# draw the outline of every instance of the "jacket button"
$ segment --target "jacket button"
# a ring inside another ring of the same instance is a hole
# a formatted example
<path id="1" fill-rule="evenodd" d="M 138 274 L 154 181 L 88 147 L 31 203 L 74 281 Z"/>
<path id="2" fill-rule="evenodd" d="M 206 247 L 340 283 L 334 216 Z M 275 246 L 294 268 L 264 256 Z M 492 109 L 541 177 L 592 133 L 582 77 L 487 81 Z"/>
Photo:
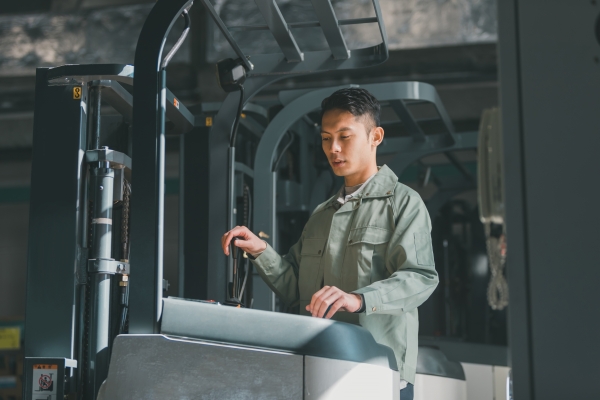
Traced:
<path id="1" fill-rule="evenodd" d="M 373 312 L 376 312 L 377 310 L 376 306 L 375 308 L 374 306 L 372 309 Z"/>
<path id="2" fill-rule="evenodd" d="M 370 193 L 366 193 L 366 196 L 369 196 Z"/>
<path id="3" fill-rule="evenodd" d="M 389 191 L 385 194 L 390 195 L 391 193 L 391 191 Z"/>
<path id="4" fill-rule="evenodd" d="M 348 243 L 351 244 L 352 244 L 353 241 L 351 240 L 350 239 Z"/>

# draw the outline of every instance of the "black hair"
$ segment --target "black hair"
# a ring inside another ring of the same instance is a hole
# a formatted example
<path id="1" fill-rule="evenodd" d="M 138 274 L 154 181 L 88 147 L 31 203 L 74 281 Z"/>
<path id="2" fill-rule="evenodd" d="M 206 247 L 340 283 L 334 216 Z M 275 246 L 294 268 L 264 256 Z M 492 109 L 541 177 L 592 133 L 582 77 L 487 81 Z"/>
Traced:
<path id="1" fill-rule="evenodd" d="M 360 88 L 347 88 L 338 90 L 328 97 L 323 100 L 321 104 L 321 119 L 326 112 L 330 110 L 337 109 L 347 111 L 356 117 L 360 117 L 364 116 L 368 117 L 373 125 L 366 123 L 367 133 L 370 133 L 371 129 L 380 126 L 380 105 L 377 99 L 371 93 L 364 89 Z"/>

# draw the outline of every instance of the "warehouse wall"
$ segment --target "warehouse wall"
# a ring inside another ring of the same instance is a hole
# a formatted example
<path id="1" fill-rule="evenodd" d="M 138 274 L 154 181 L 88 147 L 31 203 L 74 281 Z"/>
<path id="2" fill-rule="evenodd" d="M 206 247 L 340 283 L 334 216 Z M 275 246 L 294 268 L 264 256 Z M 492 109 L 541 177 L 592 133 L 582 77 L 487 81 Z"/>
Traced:
<path id="1" fill-rule="evenodd" d="M 0 319 L 6 317 L 19 317 L 24 315 L 25 309 L 25 286 L 27 266 L 27 242 L 29 211 L 29 203 L 5 203 L 0 205 Z"/>
<path id="2" fill-rule="evenodd" d="M 7 317 L 23 317 L 25 309 L 25 283 L 27 266 L 26 262 L 29 213 L 29 187 L 31 168 L 31 162 L 26 158 L 30 157 L 27 152 L 22 152 L 17 159 L 7 159 L 6 155 L 0 158 L 0 318 Z"/>

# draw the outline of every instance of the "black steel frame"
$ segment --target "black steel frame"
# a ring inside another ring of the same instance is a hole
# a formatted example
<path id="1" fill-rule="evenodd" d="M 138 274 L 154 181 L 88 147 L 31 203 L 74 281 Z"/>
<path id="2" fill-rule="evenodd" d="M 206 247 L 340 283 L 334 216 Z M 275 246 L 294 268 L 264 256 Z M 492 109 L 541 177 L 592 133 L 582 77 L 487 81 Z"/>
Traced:
<path id="1" fill-rule="evenodd" d="M 34 113 L 34 140 L 31 184 L 25 325 L 25 360 L 36 358 L 54 359 L 56 365 L 71 365 L 71 370 L 59 372 L 66 373 L 66 382 L 73 387 L 79 382 L 81 368 L 75 370 L 76 361 L 82 353 L 83 311 L 79 301 L 83 292 L 87 274 L 87 262 L 85 236 L 81 222 L 86 202 L 84 153 L 87 148 L 87 138 L 86 134 L 87 116 L 80 102 L 87 101 L 88 91 L 86 86 L 81 87 L 81 100 L 73 99 L 73 87 L 53 87 L 48 85 L 49 68 L 38 68 L 36 75 L 36 101 Z M 24 384 L 25 400 L 31 396 L 31 384 Z M 30 370 L 25 369 L 25 376 L 30 377 Z"/>
<path id="2" fill-rule="evenodd" d="M 135 55 L 136 72 L 133 87 L 134 93 L 133 116 L 133 138 L 132 157 L 135 161 L 132 176 L 135 188 L 131 201 L 131 259 L 136 261 L 131 265 L 132 281 L 130 292 L 130 310 L 129 333 L 157 333 L 162 306 L 163 278 L 162 270 L 163 263 L 164 177 L 164 151 L 165 121 L 167 105 L 166 84 L 166 72 L 162 67 L 162 63 L 165 40 L 177 19 L 192 2 L 188 0 L 163 0 L 156 3 L 147 18 L 139 37 Z"/>

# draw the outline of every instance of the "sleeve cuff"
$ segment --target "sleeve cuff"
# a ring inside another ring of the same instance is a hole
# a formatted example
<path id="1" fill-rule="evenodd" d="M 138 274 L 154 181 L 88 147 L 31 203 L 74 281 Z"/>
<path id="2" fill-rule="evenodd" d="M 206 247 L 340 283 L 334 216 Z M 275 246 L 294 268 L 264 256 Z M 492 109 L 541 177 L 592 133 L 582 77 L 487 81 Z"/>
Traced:
<path id="1" fill-rule="evenodd" d="M 366 308 L 365 303 L 365 299 L 363 294 L 360 294 L 361 300 L 362 298 L 361 307 L 357 310 L 353 312 L 355 313 L 361 313 L 365 312 Z"/>
<path id="2" fill-rule="evenodd" d="M 352 293 L 359 294 L 363 296 L 363 305 L 365 309 L 364 311 L 366 315 L 375 314 L 383 310 L 382 303 L 378 290 L 367 287 L 365 287 L 352 292 Z"/>
<path id="3" fill-rule="evenodd" d="M 257 253 L 246 253 L 248 257 L 252 260 L 254 260 L 263 253 L 266 249 L 265 247 L 265 250 L 261 251 Z M 268 244 L 267 242 L 263 240 L 267 246 L 268 248 Z"/>
<path id="4" fill-rule="evenodd" d="M 258 268 L 266 272 L 276 263 L 281 256 L 267 243 L 266 249 L 255 257 L 251 258 L 252 263 Z"/>

